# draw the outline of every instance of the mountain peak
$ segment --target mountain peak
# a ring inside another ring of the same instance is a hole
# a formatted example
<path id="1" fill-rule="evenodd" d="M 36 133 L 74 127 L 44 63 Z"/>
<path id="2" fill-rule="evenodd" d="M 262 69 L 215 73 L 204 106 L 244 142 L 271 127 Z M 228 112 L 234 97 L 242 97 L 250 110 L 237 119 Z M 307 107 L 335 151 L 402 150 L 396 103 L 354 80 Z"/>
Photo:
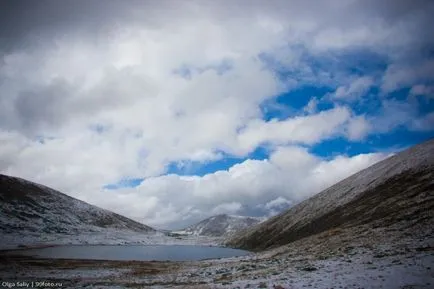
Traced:
<path id="1" fill-rule="evenodd" d="M 244 216 L 224 214 L 220 214 L 218 215 L 212 216 L 182 230 L 176 231 L 174 232 L 178 233 L 199 236 L 220 237 L 224 236 L 226 237 L 242 231 L 261 222 L 262 218 Z"/>
<path id="2" fill-rule="evenodd" d="M 55 234 L 68 235 L 81 234 L 89 232 L 103 232 L 109 230 L 120 230 L 141 233 L 156 232 L 153 228 L 132 220 L 125 217 L 101 208 L 89 204 L 42 185 L 19 178 L 0 174 L 0 202 L 2 209 L 0 212 L 0 231 L 2 238 L 2 242 L 15 236 L 18 239 L 32 236 L 38 240 L 48 234 Z"/>

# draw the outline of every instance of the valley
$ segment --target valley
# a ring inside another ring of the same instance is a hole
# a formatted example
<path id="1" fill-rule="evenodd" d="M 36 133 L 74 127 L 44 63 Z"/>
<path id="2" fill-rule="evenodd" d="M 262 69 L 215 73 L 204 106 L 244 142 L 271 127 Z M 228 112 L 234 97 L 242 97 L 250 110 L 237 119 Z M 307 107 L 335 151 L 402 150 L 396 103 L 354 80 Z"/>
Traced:
<path id="1" fill-rule="evenodd" d="M 27 221 L 27 231 L 11 231 L 14 223 L 26 224 L 22 214 L 17 214 L 11 206 L 16 196 L 12 194 L 15 185 L 23 193 L 28 189 L 36 190 L 45 202 L 35 202 L 34 198 L 20 192 L 21 203 L 33 208 L 36 213 L 40 205 L 50 203 L 46 198 L 47 193 L 56 198 L 62 195 L 51 190 L 38 191 L 34 184 L 21 181 L 16 184 L 12 183 L 10 178 L 2 177 L 3 194 L 2 202 L 7 204 L 9 211 L 2 211 L 2 240 L 8 240 L 7 236 L 14 236 L 27 245 L 58 245 L 63 243 L 88 244 L 114 244 L 127 246 L 133 244 L 198 244 L 219 245 L 247 249 L 257 253 L 245 256 L 196 261 L 119 261 L 101 260 L 47 259 L 21 255 L 16 251 L 7 250 L 1 252 L 0 279 L 5 280 L 46 280 L 52 282 L 62 282 L 62 288 L 126 288 L 275 288 L 432 288 L 434 281 L 434 156 L 434 141 L 432 140 L 399 153 L 344 180 L 272 218 L 252 225 L 233 234 L 212 237 L 182 232 L 163 233 L 93 207 L 87 207 L 87 213 L 95 217 L 86 220 L 77 240 L 67 230 L 73 231 L 81 222 L 60 223 L 47 228 L 62 228 L 68 232 L 48 232 L 44 238 L 26 240 L 26 235 L 37 236 L 32 226 L 44 226 L 36 220 L 55 216 L 56 206 Z M 111 222 L 98 222 L 100 215 Z M 202 223 L 211 225 L 213 220 L 226 217 L 218 217 Z M 68 216 L 68 220 L 79 218 L 73 214 Z M 72 200 L 79 209 L 85 206 Z M 97 215 L 90 212 L 99 211 Z"/>

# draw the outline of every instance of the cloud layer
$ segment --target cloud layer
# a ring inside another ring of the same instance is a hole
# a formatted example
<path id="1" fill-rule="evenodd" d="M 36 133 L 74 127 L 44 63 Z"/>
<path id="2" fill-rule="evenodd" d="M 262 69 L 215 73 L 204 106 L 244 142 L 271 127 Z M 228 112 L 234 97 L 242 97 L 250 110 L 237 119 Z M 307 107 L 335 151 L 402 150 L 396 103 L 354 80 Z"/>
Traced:
<path id="1" fill-rule="evenodd" d="M 385 157 L 382 153 L 347 155 L 345 151 L 330 158 L 317 155 L 309 149 L 326 141 L 340 139 L 350 143 L 363 142 L 371 135 L 387 134 L 399 127 L 414 131 L 429 131 L 433 123 L 432 113 L 421 113 L 419 101 L 411 102 L 412 98 L 432 99 L 433 57 L 428 53 L 434 44 L 431 15 L 434 7 L 430 1 L 296 1 L 188 1 L 181 5 L 176 1 L 92 1 L 12 1 L 0 9 L 0 172 L 30 179 L 56 188 L 76 197 L 155 226 L 181 226 L 210 214 L 225 212 L 255 215 L 268 215 L 308 197 L 329 185 Z M 275 108 L 280 96 L 308 85 L 328 88 L 322 95 L 303 95 L 304 103 L 301 109 L 289 100 L 283 107 L 290 112 L 285 118 L 264 115 L 264 103 Z M 221 161 L 229 156 L 240 159 L 238 164 L 203 175 L 167 174 L 171 165 L 186 163 L 206 164 Z M 103 189 L 106 185 L 132 178 L 145 178 L 138 187 L 115 190 Z M 408 88 L 408 98 L 396 99 L 390 97 L 394 92 Z M 263 147 L 269 152 L 265 159 L 255 158 L 254 152 Z M 367 62 L 360 64 L 354 60 L 370 54 Z"/>

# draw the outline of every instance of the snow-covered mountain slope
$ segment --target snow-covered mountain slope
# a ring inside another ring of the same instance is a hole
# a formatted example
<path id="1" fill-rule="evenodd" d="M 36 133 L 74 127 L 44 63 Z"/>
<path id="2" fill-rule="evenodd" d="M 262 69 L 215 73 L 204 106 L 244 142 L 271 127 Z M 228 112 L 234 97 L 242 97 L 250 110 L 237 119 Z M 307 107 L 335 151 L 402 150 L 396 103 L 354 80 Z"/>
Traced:
<path id="1" fill-rule="evenodd" d="M 102 209 L 66 195 L 50 188 L 28 181 L 18 178 L 0 174 L 0 202 L 1 206 L 0 215 L 0 243 L 6 242 L 9 236 L 21 236 L 25 239 L 28 235 L 40 236 L 55 235 L 81 235 L 95 232 L 121 231 L 125 232 L 148 233 L 156 231 L 152 228 L 107 210 Z"/>
<path id="2" fill-rule="evenodd" d="M 351 227 L 368 224 L 372 227 L 388 227 L 393 225 L 400 224 L 400 228 L 410 234 L 415 224 L 432 231 L 428 234 L 434 237 L 434 140 L 430 140 L 399 153 L 343 180 L 309 199 L 302 202 L 283 213 L 274 217 L 263 223 L 235 236 L 226 245 L 253 250 L 263 250 L 268 248 L 281 246 L 300 239 L 326 231 L 338 228 Z"/>
<path id="3" fill-rule="evenodd" d="M 253 217 L 241 216 L 222 214 L 208 218 L 188 227 L 183 230 L 178 231 L 174 231 L 173 233 L 184 234 L 197 236 L 224 237 L 232 235 L 248 228 L 261 222 L 264 219 Z"/>

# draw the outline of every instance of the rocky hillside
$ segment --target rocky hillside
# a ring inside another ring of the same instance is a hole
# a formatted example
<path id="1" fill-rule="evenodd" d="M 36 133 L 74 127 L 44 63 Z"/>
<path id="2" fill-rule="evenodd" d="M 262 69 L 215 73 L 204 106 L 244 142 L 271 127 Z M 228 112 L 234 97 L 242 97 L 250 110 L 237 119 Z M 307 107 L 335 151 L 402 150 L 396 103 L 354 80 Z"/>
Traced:
<path id="1" fill-rule="evenodd" d="M 375 228 L 381 227 L 386 228 L 398 224 L 401 232 L 409 235 L 414 225 L 423 226 L 429 230 L 428 235 L 434 236 L 434 139 L 399 153 L 368 168 L 334 185 L 309 199 L 302 202 L 283 213 L 274 217 L 263 223 L 237 235 L 228 242 L 229 246 L 258 251 L 283 245 L 320 233 L 340 229 L 361 226 Z"/>
<path id="2" fill-rule="evenodd" d="M 262 221 L 262 219 L 260 218 L 241 216 L 222 214 L 208 218 L 186 228 L 184 230 L 176 231 L 174 233 L 190 235 L 199 236 L 219 237 L 223 237 L 230 236 L 234 234 L 242 231 Z"/>
<path id="3" fill-rule="evenodd" d="M 92 232 L 101 232 L 105 230 L 117 230 L 130 231 L 142 233 L 155 232 L 155 230 L 147 226 L 117 214 L 94 206 L 66 195 L 50 188 L 28 181 L 18 178 L 4 175 L 0 175 L 0 202 L 1 206 L 0 217 L 0 242 L 9 235 L 25 236 L 31 234 L 49 235 L 50 234 L 80 234 Z"/>

